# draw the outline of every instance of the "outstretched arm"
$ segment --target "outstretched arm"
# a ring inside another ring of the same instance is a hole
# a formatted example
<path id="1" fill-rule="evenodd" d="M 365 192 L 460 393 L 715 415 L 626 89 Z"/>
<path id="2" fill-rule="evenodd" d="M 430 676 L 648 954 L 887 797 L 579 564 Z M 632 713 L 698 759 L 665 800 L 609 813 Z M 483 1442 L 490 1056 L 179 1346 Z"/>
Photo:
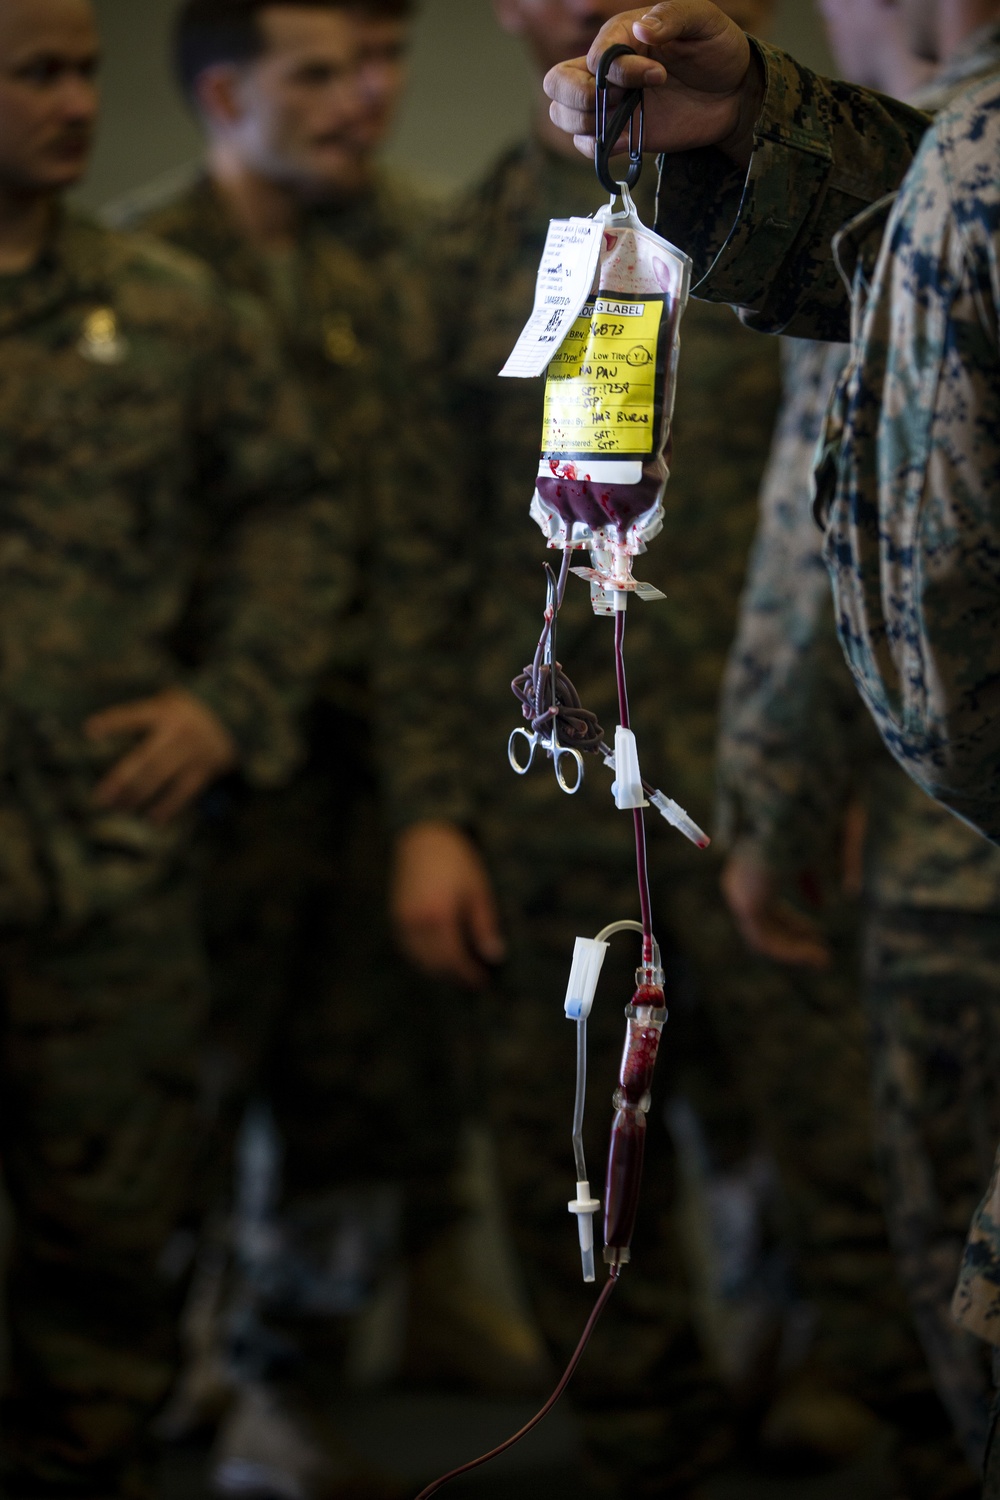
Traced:
<path id="1" fill-rule="evenodd" d="M 572 134 L 583 151 L 593 152 L 596 65 L 605 48 L 623 42 L 641 55 L 619 59 L 610 72 L 614 84 L 646 88 L 646 148 L 663 152 L 657 229 L 693 257 L 695 295 L 735 306 L 746 323 L 760 330 L 845 342 L 849 336 L 849 294 L 833 258 L 832 238 L 847 222 L 900 186 L 929 121 L 927 116 L 870 91 L 817 76 L 780 51 L 747 37 L 709 0 L 665 0 L 645 11 L 628 11 L 605 26 L 588 56 L 555 67 L 545 79 L 555 121 Z"/>

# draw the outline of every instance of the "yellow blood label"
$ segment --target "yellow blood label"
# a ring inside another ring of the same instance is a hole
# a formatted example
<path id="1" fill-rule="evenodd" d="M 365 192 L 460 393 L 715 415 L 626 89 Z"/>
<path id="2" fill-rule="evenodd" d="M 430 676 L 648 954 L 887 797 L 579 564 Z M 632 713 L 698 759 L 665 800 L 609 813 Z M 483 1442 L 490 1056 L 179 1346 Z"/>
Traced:
<path id="1" fill-rule="evenodd" d="M 658 349 L 665 299 L 656 295 L 647 297 L 603 297 L 590 301 L 550 364 L 546 392 L 542 450 L 545 457 L 602 455 L 616 457 L 645 457 L 653 454 L 657 444 L 656 400 L 659 369 Z"/>

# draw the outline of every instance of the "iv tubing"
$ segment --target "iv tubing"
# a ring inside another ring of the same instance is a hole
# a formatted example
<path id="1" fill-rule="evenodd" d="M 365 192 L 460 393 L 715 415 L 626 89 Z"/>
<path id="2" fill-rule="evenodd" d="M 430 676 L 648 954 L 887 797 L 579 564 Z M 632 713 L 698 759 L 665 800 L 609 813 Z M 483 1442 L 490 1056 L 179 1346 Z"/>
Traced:
<path id="1" fill-rule="evenodd" d="M 610 1268 L 607 1281 L 595 1305 L 576 1349 L 558 1385 L 542 1409 L 518 1432 L 490 1452 L 457 1468 L 434 1482 L 421 1491 L 415 1500 L 428 1500 L 449 1482 L 479 1468 L 503 1454 L 525 1437 L 547 1417 L 565 1392 L 583 1356 L 598 1321 L 617 1283 L 620 1267 L 615 1265 Z"/>
<path id="2" fill-rule="evenodd" d="M 626 919 L 609 924 L 595 938 L 595 942 L 606 942 L 613 936 L 626 931 L 634 932 L 641 936 L 645 933 L 642 924 L 630 919 Z"/>
<path id="3" fill-rule="evenodd" d="M 583 1139 L 588 1061 L 586 1017 L 581 1016 L 577 1022 L 577 1061 L 576 1088 L 572 1139 L 577 1181 L 583 1182 L 588 1180 Z M 624 919 L 609 924 L 596 935 L 595 942 L 604 943 L 620 933 L 632 932 L 644 937 L 643 925 L 631 919 Z M 654 944 L 654 963 L 659 966 L 659 948 Z"/>
<path id="4" fill-rule="evenodd" d="M 637 870 L 643 937 L 643 962 L 648 965 L 653 962 L 653 939 L 651 901 L 645 826 L 641 807 L 633 811 L 635 834 Z M 625 730 L 630 728 L 629 710 L 624 655 L 624 641 L 626 613 L 623 609 L 615 614 L 615 659 L 619 704 L 620 723 Z"/>
<path id="5" fill-rule="evenodd" d="M 573 1122 L 573 1144 L 577 1181 L 582 1182 L 588 1180 L 583 1141 L 583 1129 L 586 1099 L 587 1063 L 587 1019 L 582 1015 L 577 1022 L 577 1059 L 576 1092 Z"/>
<path id="6" fill-rule="evenodd" d="M 542 709 L 537 697 L 542 665 L 551 643 L 551 653 L 553 664 L 552 680 L 553 702 L 553 712 L 556 708 L 556 674 L 554 670 L 556 621 L 564 599 L 568 580 L 572 549 L 568 547 L 564 550 L 558 581 L 550 567 L 546 564 L 545 570 L 550 582 L 550 595 L 546 609 L 544 626 L 536 651 L 532 673 L 532 681 L 535 694 L 533 705 L 536 720 L 541 714 Z"/>

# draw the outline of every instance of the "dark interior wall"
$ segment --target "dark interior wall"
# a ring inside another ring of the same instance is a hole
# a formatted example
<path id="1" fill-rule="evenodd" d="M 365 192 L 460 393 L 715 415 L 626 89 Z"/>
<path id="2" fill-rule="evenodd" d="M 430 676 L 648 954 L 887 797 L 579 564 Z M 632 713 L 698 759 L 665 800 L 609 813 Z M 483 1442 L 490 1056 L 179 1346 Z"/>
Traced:
<path id="1" fill-rule="evenodd" d="M 472 180 L 506 142 L 519 135 L 531 107 L 532 85 L 519 48 L 494 25 L 490 0 L 423 0 L 413 62 L 413 85 L 390 156 L 398 167 L 445 191 Z M 95 0 L 105 45 L 105 112 L 98 152 L 82 200 L 94 207 L 148 182 L 198 156 L 198 133 L 174 90 L 166 62 L 170 22 L 178 0 Z M 828 65 L 812 0 L 779 0 L 775 39 L 813 66 Z"/>

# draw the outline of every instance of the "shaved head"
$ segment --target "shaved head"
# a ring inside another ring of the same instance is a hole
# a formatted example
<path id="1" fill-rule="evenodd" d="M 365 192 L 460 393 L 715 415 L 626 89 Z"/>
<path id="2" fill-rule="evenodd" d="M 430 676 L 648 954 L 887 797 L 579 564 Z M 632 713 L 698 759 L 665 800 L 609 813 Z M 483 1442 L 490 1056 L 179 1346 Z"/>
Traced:
<path id="1" fill-rule="evenodd" d="M 99 49 L 94 12 L 89 0 L 0 0 L 0 185 L 10 190 L 42 194 L 67 188 L 79 181 L 86 168 L 97 118 L 98 98 L 95 80 Z"/>

